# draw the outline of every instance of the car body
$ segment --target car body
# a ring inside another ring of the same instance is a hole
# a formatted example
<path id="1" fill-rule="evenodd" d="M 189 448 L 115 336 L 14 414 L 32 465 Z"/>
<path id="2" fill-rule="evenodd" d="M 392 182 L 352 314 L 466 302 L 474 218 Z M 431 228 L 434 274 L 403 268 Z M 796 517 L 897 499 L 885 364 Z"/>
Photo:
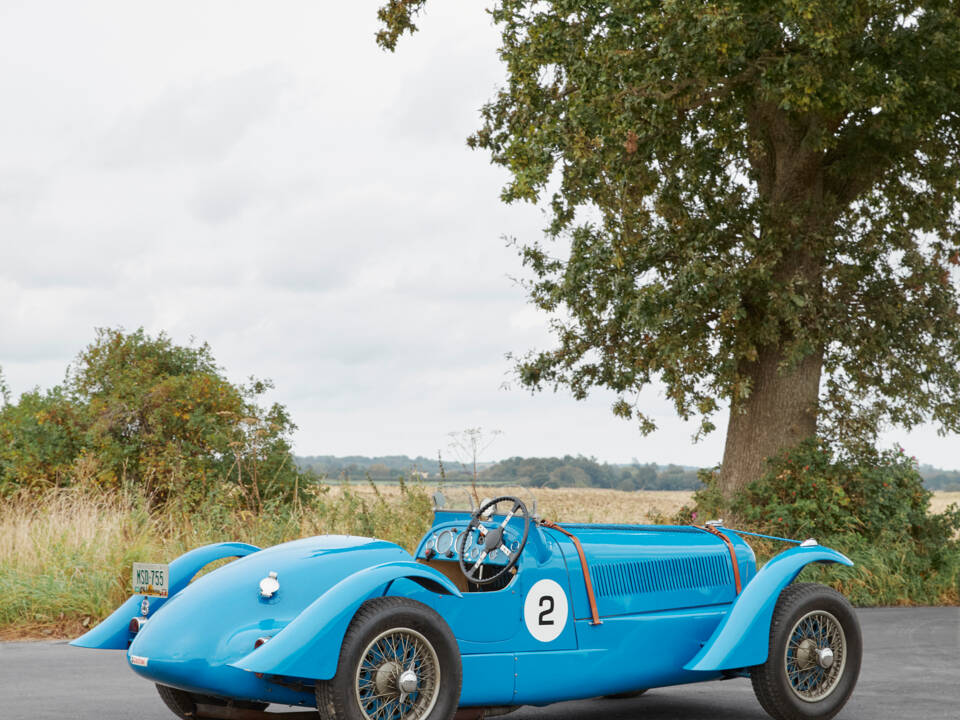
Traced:
<path id="1" fill-rule="evenodd" d="M 72 643 L 80 647 L 126 650 L 131 669 L 159 685 L 204 698 L 315 707 L 326 717 L 443 717 L 436 708 L 405 714 L 399 704 L 392 714 L 361 707 L 338 711 L 318 700 L 346 662 L 345 642 L 363 607 L 378 599 L 397 598 L 415 608 L 423 606 L 427 625 L 445 624 L 455 640 L 461 668 L 444 676 L 461 680 L 454 708 L 507 707 L 617 694 L 743 675 L 771 661 L 771 627 L 783 592 L 809 562 L 852 564 L 843 554 L 809 541 L 790 548 L 757 569 L 754 552 L 738 532 L 722 527 L 545 523 L 530 515 L 516 498 L 500 499 L 472 512 L 435 509 L 434 522 L 412 555 L 398 545 L 377 539 L 332 535 L 306 538 L 263 549 L 239 543 L 214 544 L 192 551 L 170 563 L 170 590 L 168 599 L 135 595 L 99 625 Z M 802 630 L 793 640 L 795 675 L 799 652 L 808 673 L 837 671 L 810 664 L 825 652 L 819 624 L 799 651 Z M 389 663 L 368 647 L 367 657 L 379 664 L 378 687 L 397 690 L 407 660 Z M 845 627 L 844 673 L 856 675 L 859 663 L 859 630 Z M 190 582 L 209 563 L 229 556 L 237 559 Z M 482 582 L 509 566 L 515 564 L 494 583 Z M 815 708 L 796 692 L 802 711 Z M 464 578 L 465 569 L 480 576 L 476 584 Z M 514 503 L 509 513 L 498 512 L 500 502 Z"/>

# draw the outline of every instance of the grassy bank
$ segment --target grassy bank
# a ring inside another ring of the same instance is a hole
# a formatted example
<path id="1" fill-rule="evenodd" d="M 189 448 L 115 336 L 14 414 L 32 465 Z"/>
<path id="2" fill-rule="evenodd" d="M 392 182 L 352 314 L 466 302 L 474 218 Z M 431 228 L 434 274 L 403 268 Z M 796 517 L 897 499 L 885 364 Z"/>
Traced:
<path id="1" fill-rule="evenodd" d="M 197 545 L 233 539 L 264 546 L 314 534 L 341 533 L 381 537 L 411 548 L 430 524 L 432 517 L 428 490 L 422 486 L 325 487 L 308 506 L 256 516 L 211 505 L 188 515 L 173 508 L 157 513 L 148 513 L 143 499 L 135 495 L 93 493 L 62 490 L 39 496 L 22 496 L 0 500 L 0 639 L 30 636 L 59 637 L 74 636 L 109 613 L 129 595 L 131 564 L 136 561 L 169 561 Z M 477 489 L 481 497 L 515 493 L 526 498 L 536 495 L 539 515 L 560 521 L 615 522 L 647 522 L 672 515 L 691 498 L 688 492 L 627 492 L 593 489 L 530 489 L 497 487 Z M 875 583 L 889 583 L 889 578 L 877 578 L 870 572 L 869 547 L 854 549 L 865 554 L 859 567 L 846 581 L 859 596 L 883 597 Z M 933 500 L 934 511 L 960 499 L 960 493 L 938 493 Z M 445 492 L 451 502 L 465 507 L 466 488 L 448 488 Z M 904 593 L 909 591 L 910 577 L 899 578 Z M 945 594 L 942 602 L 956 602 L 956 595 Z"/>
<path id="2" fill-rule="evenodd" d="M 232 539 L 264 547 L 299 537 L 328 533 L 375 536 L 411 547 L 429 525 L 432 516 L 428 493 L 421 487 L 392 488 L 388 499 L 369 489 L 361 495 L 349 488 L 323 489 L 309 506 L 255 515 L 241 511 L 228 511 L 213 505 L 187 515 L 174 508 L 161 512 L 147 513 L 143 499 L 134 495 L 106 494 L 61 490 L 33 496 L 24 495 L 0 501 L 0 639 L 29 636 L 73 636 L 108 614 L 129 596 L 133 561 L 167 562 L 195 546 Z"/>

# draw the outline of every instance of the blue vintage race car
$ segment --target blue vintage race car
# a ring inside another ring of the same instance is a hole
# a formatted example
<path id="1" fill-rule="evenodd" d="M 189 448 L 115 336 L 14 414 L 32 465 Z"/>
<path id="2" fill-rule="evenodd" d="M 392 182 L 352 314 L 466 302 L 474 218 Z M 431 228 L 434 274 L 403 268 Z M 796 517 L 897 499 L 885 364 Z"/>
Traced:
<path id="1" fill-rule="evenodd" d="M 536 518 L 519 498 L 500 496 L 471 512 L 436 509 L 434 522 L 412 556 L 396 544 L 369 538 L 338 536 L 311 537 L 263 549 L 235 542 L 194 549 L 166 566 L 142 566 L 134 584 L 141 590 L 98 626 L 72 643 L 82 647 L 126 650 L 132 670 L 157 684 L 162 699 L 178 717 L 259 718 L 268 703 L 315 708 L 326 720 L 444 720 L 504 713 L 523 704 L 541 705 L 569 699 L 643 692 L 650 688 L 742 676 L 750 678 L 763 709 L 779 720 L 830 718 L 845 704 L 856 683 L 861 661 L 861 633 L 851 605 L 836 591 L 816 584 L 790 584 L 808 562 L 852 564 L 843 554 L 806 540 L 780 554 L 757 570 L 754 553 L 738 532 L 721 526 L 559 525 Z M 230 557 L 240 558 L 190 582 L 210 562 Z"/>

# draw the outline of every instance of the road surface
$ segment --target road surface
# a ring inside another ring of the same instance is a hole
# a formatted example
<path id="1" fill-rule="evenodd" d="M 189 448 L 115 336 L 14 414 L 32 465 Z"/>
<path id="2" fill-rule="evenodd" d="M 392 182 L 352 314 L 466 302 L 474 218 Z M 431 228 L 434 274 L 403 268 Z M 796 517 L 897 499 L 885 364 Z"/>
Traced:
<path id="1" fill-rule="evenodd" d="M 865 651 L 859 685 L 838 720 L 881 720 L 888 719 L 957 720 L 960 716 L 960 608 L 919 608 L 911 609 L 869 609 L 857 611 L 863 627 Z M 4 720 L 170 720 L 174 716 L 163 706 L 152 685 L 138 678 L 126 667 L 124 653 L 72 648 L 62 643 L 0 643 L 0 717 Z M 566 702 L 540 708 L 524 708 L 510 715 L 510 720 L 760 720 L 768 718 L 756 702 L 748 679 L 738 679 L 654 690 L 641 697 L 625 700 L 597 700 Z M 638 653 L 656 652 L 656 648 L 637 648 Z"/>

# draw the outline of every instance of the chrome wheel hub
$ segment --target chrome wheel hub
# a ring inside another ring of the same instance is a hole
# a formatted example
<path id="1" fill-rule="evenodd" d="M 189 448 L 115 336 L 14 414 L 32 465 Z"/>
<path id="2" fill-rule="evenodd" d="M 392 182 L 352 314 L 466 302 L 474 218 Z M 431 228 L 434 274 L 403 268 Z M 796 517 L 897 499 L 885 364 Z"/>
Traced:
<path id="1" fill-rule="evenodd" d="M 790 688 L 798 698 L 806 702 L 816 702 L 822 700 L 835 690 L 842 676 L 846 658 L 846 642 L 843 630 L 835 616 L 825 611 L 813 611 L 800 618 L 791 631 L 784 658 L 784 668 Z"/>
<path id="2" fill-rule="evenodd" d="M 356 674 L 356 698 L 362 713 L 370 720 L 421 720 L 432 711 L 439 695 L 440 679 L 440 667 L 436 653 L 427 639 L 417 631 L 406 628 L 390 629 L 374 638 L 363 653 Z"/>
<path id="3" fill-rule="evenodd" d="M 403 693 L 410 694 L 414 693 L 417 689 L 418 685 L 418 679 L 416 673 L 411 670 L 406 670 L 399 675 L 398 684 L 399 688 Z"/>

